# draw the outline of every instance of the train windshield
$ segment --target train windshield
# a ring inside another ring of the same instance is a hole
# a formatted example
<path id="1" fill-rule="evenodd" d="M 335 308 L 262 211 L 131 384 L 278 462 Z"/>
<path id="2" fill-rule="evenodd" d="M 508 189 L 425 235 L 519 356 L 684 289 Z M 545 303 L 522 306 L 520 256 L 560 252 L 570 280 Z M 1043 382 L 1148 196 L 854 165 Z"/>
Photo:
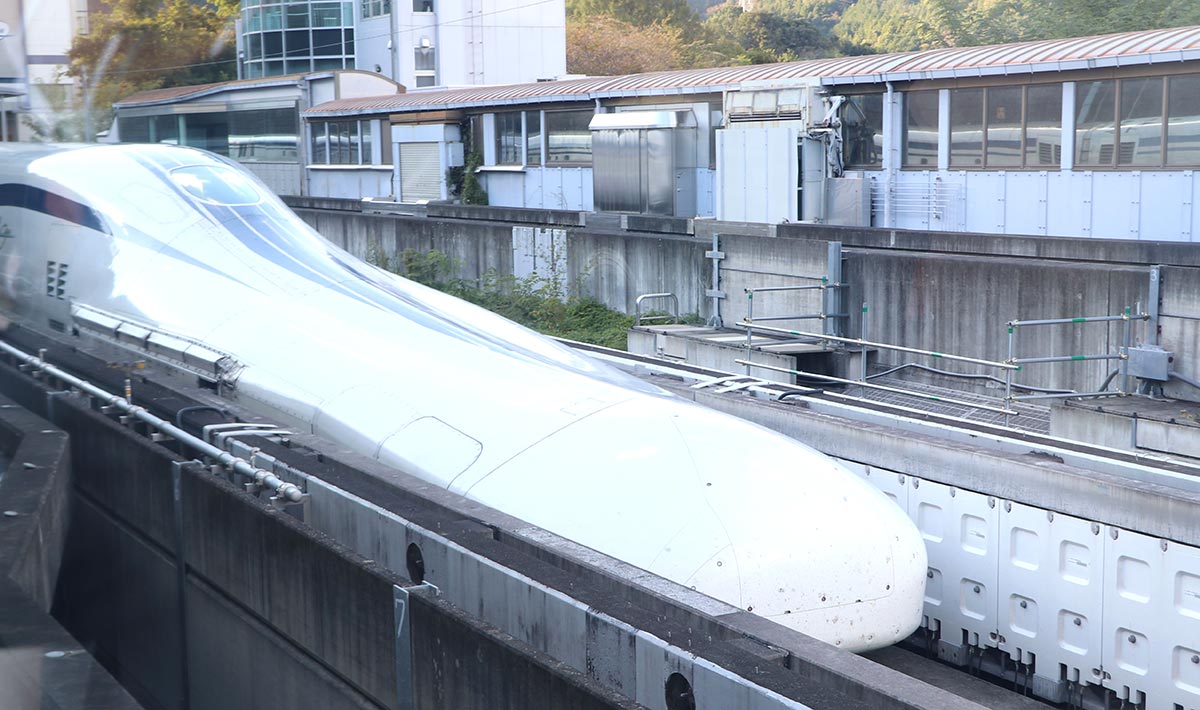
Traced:
<path id="1" fill-rule="evenodd" d="M 221 165 L 191 165 L 170 170 L 170 177 L 177 185 L 194 197 L 206 203 L 227 206 L 241 206 L 259 204 L 263 197 L 249 177 L 240 171 Z"/>

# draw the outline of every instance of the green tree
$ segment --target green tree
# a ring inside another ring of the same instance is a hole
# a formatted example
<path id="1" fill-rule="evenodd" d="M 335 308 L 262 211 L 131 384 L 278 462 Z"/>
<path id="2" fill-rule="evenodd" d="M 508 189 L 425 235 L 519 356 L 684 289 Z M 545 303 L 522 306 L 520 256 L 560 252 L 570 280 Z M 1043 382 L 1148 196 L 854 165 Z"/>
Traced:
<path id="1" fill-rule="evenodd" d="M 84 93 L 89 93 L 94 112 L 93 126 L 102 127 L 111 121 L 111 103 L 134 93 L 151 89 L 209 83 L 236 78 L 236 63 L 233 22 L 238 13 L 239 0 L 101 0 L 106 10 L 95 14 L 90 34 L 76 36 L 68 53 L 68 74 L 76 79 Z"/>
<path id="2" fill-rule="evenodd" d="M 836 53 L 832 37 L 811 21 L 769 12 L 745 11 L 737 4 L 727 3 L 711 13 L 704 25 L 723 53 L 735 64 L 767 63 L 829 56 Z"/>
<path id="3" fill-rule="evenodd" d="M 566 0 L 568 18 L 605 16 L 612 17 L 637 26 L 648 26 L 656 24 L 664 24 L 686 29 L 695 30 L 699 25 L 699 17 L 686 0 L 655 0 L 651 2 L 644 0 Z"/>
<path id="4" fill-rule="evenodd" d="M 567 68 L 569 72 L 592 75 L 620 75 L 678 68 L 683 66 L 690 57 L 680 28 L 660 22 L 647 25 L 637 25 L 608 16 L 583 16 L 572 18 L 567 24 Z"/>
<path id="5" fill-rule="evenodd" d="M 937 14 L 930 3 L 923 0 L 859 0 L 847 8 L 834 28 L 834 34 L 842 41 L 878 52 L 901 52 L 947 46 L 947 40 L 939 31 Z"/>

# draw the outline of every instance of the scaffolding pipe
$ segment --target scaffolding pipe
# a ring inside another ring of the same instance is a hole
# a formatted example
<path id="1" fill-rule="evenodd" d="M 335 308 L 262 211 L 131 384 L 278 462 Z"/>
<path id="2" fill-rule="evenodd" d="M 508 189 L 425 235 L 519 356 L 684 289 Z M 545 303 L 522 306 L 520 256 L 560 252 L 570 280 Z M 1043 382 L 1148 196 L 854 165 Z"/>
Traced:
<path id="1" fill-rule="evenodd" d="M 26 353 L 4 342 L 0 342 L 0 349 L 29 366 L 69 386 L 101 401 L 105 405 L 144 423 L 153 429 L 186 445 L 193 450 L 216 461 L 221 465 L 252 480 L 258 485 L 274 491 L 277 496 L 291 502 L 301 502 L 305 494 L 295 485 L 281 480 L 272 473 L 258 468 L 246 461 L 227 452 L 152 414 L 143 407 L 129 403 L 121 396 L 112 394 L 86 381 L 76 377 L 52 365 L 37 357 Z"/>
<path id="2" fill-rule="evenodd" d="M 853 345 L 873 347 L 886 350 L 909 353 L 947 360 L 974 364 L 1010 370 L 1021 370 L 1020 365 L 948 354 L 868 341 L 862 339 L 798 331 L 767 326 L 755 326 L 751 323 L 744 321 L 738 324 L 744 327 L 755 327 L 760 330 L 816 340 L 829 340 Z"/>
<path id="3" fill-rule="evenodd" d="M 860 337 L 864 342 L 861 348 L 860 361 L 860 378 L 863 382 L 867 382 L 867 348 L 865 341 L 868 334 L 867 330 L 868 320 L 868 306 L 865 301 L 862 305 L 862 312 L 860 328 Z"/>
<path id="4" fill-rule="evenodd" d="M 832 382 L 858 386 L 910 396 L 933 401 L 1003 414 L 1007 416 L 1015 416 L 1020 413 L 1010 409 L 938 396 L 909 390 L 814 373 L 796 370 L 764 364 L 755 364 L 742 360 L 738 360 L 734 362 L 762 369 L 766 369 L 801 377 L 809 377 Z"/>
<path id="5" fill-rule="evenodd" d="M 1096 322 L 1106 322 L 1136 320 L 1148 320 L 1150 315 L 1140 313 L 1136 315 L 1130 315 L 1130 309 L 1126 308 L 1124 314 L 1112 316 L 1099 316 L 1056 319 L 1030 320 L 1023 321 L 1019 320 L 1009 321 L 1008 325 L 1012 327 L 1023 327 L 1066 324 L 1074 324 Z"/>
<path id="6" fill-rule="evenodd" d="M 1110 397 L 1120 393 L 1116 393 L 1109 391 L 1100 391 L 1098 392 L 1088 392 L 1080 393 L 1076 392 L 1068 393 L 1049 394 L 1019 395 L 1011 397 L 1014 400 L 1053 399 L 1080 398 L 1085 397 L 1108 396 Z"/>
<path id="7" fill-rule="evenodd" d="M 1012 362 L 1019 365 L 1028 364 L 1079 361 L 1104 360 L 1125 360 L 1126 356 L 1120 353 L 1114 354 L 1073 355 L 1061 356 L 1051 356 L 1027 358 L 1013 358 Z"/>
<path id="8" fill-rule="evenodd" d="M 1016 328 L 1010 323 L 1008 326 L 1008 355 L 1006 363 L 1012 364 L 1015 356 L 1015 339 Z M 1005 402 L 1008 403 L 1012 402 L 1012 390 L 1013 370 L 1005 370 Z M 1005 414 L 1005 425 L 1009 426 L 1009 417 Z"/>

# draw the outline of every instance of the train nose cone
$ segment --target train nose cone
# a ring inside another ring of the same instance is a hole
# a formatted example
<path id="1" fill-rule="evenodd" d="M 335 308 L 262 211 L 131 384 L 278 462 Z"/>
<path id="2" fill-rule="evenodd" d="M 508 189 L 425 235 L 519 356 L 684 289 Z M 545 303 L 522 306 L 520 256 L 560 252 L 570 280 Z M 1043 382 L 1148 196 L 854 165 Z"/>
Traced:
<path id="1" fill-rule="evenodd" d="M 884 646 L 910 633 L 919 622 L 925 570 L 924 549 L 909 518 L 884 495 L 825 456 L 775 432 L 673 398 L 637 397 L 597 412 L 551 435 L 502 465 L 471 488 L 468 495 L 580 543 L 721 600 L 851 650 Z M 913 580 L 920 585 L 913 597 Z"/>

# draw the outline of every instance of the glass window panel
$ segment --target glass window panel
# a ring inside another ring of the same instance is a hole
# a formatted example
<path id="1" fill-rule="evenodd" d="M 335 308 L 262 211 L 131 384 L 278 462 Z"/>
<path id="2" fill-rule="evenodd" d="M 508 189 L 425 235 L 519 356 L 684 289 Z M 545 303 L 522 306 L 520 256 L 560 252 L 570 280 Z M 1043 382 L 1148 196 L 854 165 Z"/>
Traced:
<path id="1" fill-rule="evenodd" d="M 423 87 L 431 87 L 436 85 L 436 76 L 432 74 L 425 74 L 415 76 L 416 81 L 416 85 L 418 88 Z"/>
<path id="2" fill-rule="evenodd" d="M 342 26 L 353 26 L 354 24 L 353 3 L 349 2 L 344 2 L 342 5 Z"/>
<path id="3" fill-rule="evenodd" d="M 284 72 L 288 74 L 303 73 L 311 72 L 311 60 L 304 58 L 306 59 L 290 60 L 286 61 Z"/>
<path id="4" fill-rule="evenodd" d="M 343 61 L 340 59 L 314 59 L 314 70 L 318 71 L 335 70 L 343 68 Z"/>
<path id="5" fill-rule="evenodd" d="M 430 47 L 418 47 L 414 49 L 415 57 L 415 71 L 435 71 L 436 69 L 434 48 Z"/>
<path id="6" fill-rule="evenodd" d="M 246 11 L 244 14 L 247 32 L 255 32 L 262 29 L 262 19 L 261 10 L 258 8 L 253 8 Z"/>
<path id="7" fill-rule="evenodd" d="M 318 3 L 313 5 L 312 12 L 312 27 L 337 27 L 342 26 L 342 12 L 339 3 Z"/>
<path id="8" fill-rule="evenodd" d="M 904 126 L 904 166 L 936 169 L 938 160 L 937 150 L 938 138 L 938 91 L 933 91 L 907 92 L 904 96 L 905 121 Z"/>
<path id="9" fill-rule="evenodd" d="M 352 56 L 354 53 L 354 29 L 344 29 L 344 42 L 342 54 Z"/>
<path id="10" fill-rule="evenodd" d="M 1167 164 L 1172 165 L 1200 165 L 1200 75 L 1170 76 L 1168 93 L 1167 146 Z"/>
<path id="11" fill-rule="evenodd" d="M 1112 165 L 1114 161 L 1115 119 L 1116 106 L 1115 102 L 1116 84 L 1114 80 L 1102 80 L 1076 83 L 1076 165 L 1087 166 Z"/>
<path id="12" fill-rule="evenodd" d="M 178 119 L 176 115 L 154 116 L 153 123 L 154 132 L 153 139 L 156 143 L 178 144 L 179 140 L 178 129 Z"/>
<path id="13" fill-rule="evenodd" d="M 1156 166 L 1161 164 L 1162 134 L 1163 119 L 1162 114 L 1163 78 L 1122 79 L 1120 106 L 1120 148 L 1118 154 L 1118 165 Z"/>
<path id="14" fill-rule="evenodd" d="M 592 163 L 592 138 L 589 124 L 594 116 L 594 111 L 581 111 L 551 112 L 545 114 L 545 127 L 547 142 L 546 164 L 573 165 L 586 165 Z"/>
<path id="15" fill-rule="evenodd" d="M 272 59 L 282 58 L 283 53 L 282 32 L 269 32 L 262 35 L 264 57 Z"/>
<path id="16" fill-rule="evenodd" d="M 246 36 L 247 56 L 248 59 L 261 59 L 263 55 L 262 40 L 261 35 L 256 34 L 252 34 Z"/>
<path id="17" fill-rule="evenodd" d="M 986 100 L 987 141 L 985 162 L 988 167 L 1020 167 L 1022 163 L 1022 97 L 1023 91 L 1021 87 L 999 87 L 987 89 Z"/>
<path id="18" fill-rule="evenodd" d="M 123 117 L 118 119 L 118 130 L 121 142 L 126 143 L 145 143 L 150 141 L 150 119 L 147 117 L 137 117 L 129 118 Z"/>
<path id="19" fill-rule="evenodd" d="M 328 155 L 327 122 L 312 122 L 310 126 L 312 140 L 310 148 L 310 160 L 312 164 L 328 164 Z"/>
<path id="20" fill-rule="evenodd" d="M 950 162 L 951 167 L 983 167 L 983 109 L 984 91 L 980 89 L 956 89 L 951 91 L 950 116 L 951 143 Z"/>
<path id="21" fill-rule="evenodd" d="M 263 70 L 264 76 L 278 76 L 284 74 L 284 65 L 282 61 L 268 61 L 263 63 Z"/>
<path id="22" fill-rule="evenodd" d="M 310 44 L 309 30 L 303 29 L 301 30 L 290 30 L 285 33 L 286 49 L 286 56 L 291 57 L 309 57 L 311 49 Z"/>
<path id="23" fill-rule="evenodd" d="M 292 4 L 287 7 L 287 28 L 307 28 L 309 24 L 308 4 Z"/>
<path id="24" fill-rule="evenodd" d="M 1062 127 L 1062 88 L 1060 84 L 1031 86 L 1027 90 L 1025 139 L 1025 167 L 1042 167 L 1053 168 L 1061 165 Z"/>
<path id="25" fill-rule="evenodd" d="M 361 157 L 360 155 L 360 164 L 373 164 L 371 153 L 372 147 L 372 121 L 361 121 L 359 127 Z"/>
<path id="26" fill-rule="evenodd" d="M 262 77 L 263 68 L 261 62 L 255 62 L 246 64 L 246 78 L 258 78 Z"/>
<path id="27" fill-rule="evenodd" d="M 413 12 L 434 12 L 434 4 L 433 0 L 413 0 L 412 6 L 413 8 Z"/>
<path id="28" fill-rule="evenodd" d="M 282 21 L 281 8 L 277 6 L 263 7 L 262 26 L 264 30 L 278 30 L 282 29 Z"/>
<path id="29" fill-rule="evenodd" d="M 314 56 L 337 56 L 342 54 L 341 33 L 339 30 L 313 30 L 312 35 L 312 51 Z"/>
<path id="30" fill-rule="evenodd" d="M 539 111 L 529 111 L 525 113 L 526 119 L 526 161 L 527 165 L 538 166 L 542 165 L 541 152 L 541 116 Z"/>
<path id="31" fill-rule="evenodd" d="M 521 126 L 521 113 L 517 112 L 497 113 L 495 117 L 496 135 L 496 161 L 498 165 L 521 165 L 521 143 L 522 139 Z"/>
<path id="32" fill-rule="evenodd" d="M 223 155 L 228 155 L 229 131 L 227 113 L 205 113 L 203 114 L 187 114 L 183 116 L 184 126 L 184 144 L 190 146 L 208 150 Z"/>
<path id="33" fill-rule="evenodd" d="M 883 154 L 882 146 L 883 98 L 881 94 L 847 96 L 841 108 L 843 161 L 846 166 L 859 167 L 881 167 Z"/>
<path id="34" fill-rule="evenodd" d="M 229 156 L 241 162 L 297 162 L 297 115 L 295 109 L 267 109 L 263 110 L 235 111 L 229 113 Z"/>

